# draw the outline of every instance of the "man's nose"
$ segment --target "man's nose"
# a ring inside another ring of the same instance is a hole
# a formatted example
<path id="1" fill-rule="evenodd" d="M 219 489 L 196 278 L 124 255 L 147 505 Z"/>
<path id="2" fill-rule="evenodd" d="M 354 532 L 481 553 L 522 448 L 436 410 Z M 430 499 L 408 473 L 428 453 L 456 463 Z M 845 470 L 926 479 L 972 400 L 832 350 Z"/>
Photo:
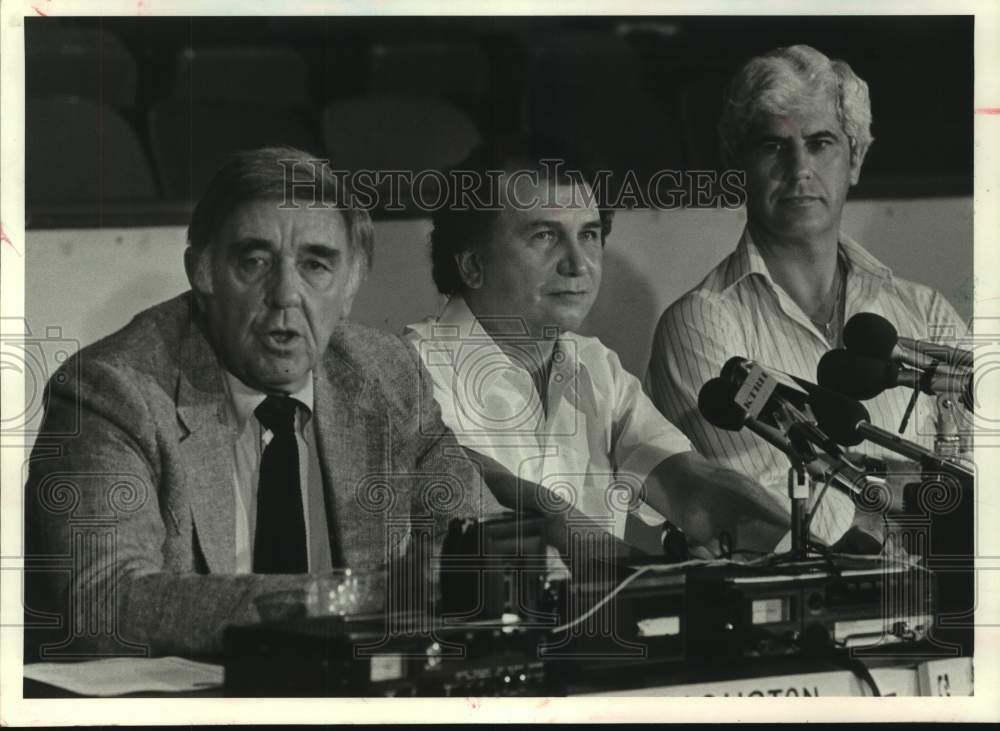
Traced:
<path id="1" fill-rule="evenodd" d="M 271 306 L 277 308 L 297 307 L 301 302 L 301 279 L 295 262 L 281 258 L 272 273 L 272 277 L 268 294 Z"/>
<path id="2" fill-rule="evenodd" d="M 571 276 L 575 277 L 584 276 L 588 273 L 591 264 L 588 260 L 582 244 L 578 240 L 572 239 L 568 239 L 564 241 L 562 249 L 562 255 L 559 262 L 558 271 L 563 276 Z"/>
<path id="3" fill-rule="evenodd" d="M 787 165 L 788 176 L 794 180 L 807 179 L 812 177 L 812 158 L 804 144 L 799 143 L 790 145 L 788 154 Z"/>

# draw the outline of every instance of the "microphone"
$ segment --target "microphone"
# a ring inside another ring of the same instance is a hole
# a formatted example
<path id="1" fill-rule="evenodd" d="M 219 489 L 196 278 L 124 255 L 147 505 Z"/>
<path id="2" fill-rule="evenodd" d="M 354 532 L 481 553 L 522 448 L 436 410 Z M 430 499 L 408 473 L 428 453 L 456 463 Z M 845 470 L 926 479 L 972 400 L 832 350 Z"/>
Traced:
<path id="1" fill-rule="evenodd" d="M 869 400 L 891 387 L 898 376 L 899 367 L 898 363 L 859 355 L 844 349 L 829 350 L 822 356 L 817 367 L 817 382 L 821 386 L 860 400 Z"/>
<path id="2" fill-rule="evenodd" d="M 727 361 L 721 372 L 723 378 L 738 387 L 734 399 L 736 405 L 746 410 L 750 416 L 767 420 L 778 426 L 784 426 L 783 422 L 791 422 L 789 437 L 803 437 L 838 460 L 843 455 L 839 445 L 822 431 L 808 412 L 807 394 L 781 382 L 760 364 L 736 355 Z M 794 438 L 791 446 L 797 446 Z"/>
<path id="3" fill-rule="evenodd" d="M 792 454 L 790 443 L 781 431 L 750 416 L 747 411 L 735 403 L 734 399 L 737 389 L 732 383 L 722 378 L 712 378 L 703 385 L 699 393 L 698 402 L 699 411 L 713 426 L 730 431 L 739 431 L 745 427 L 749 429 L 776 448 L 787 454 Z"/>
<path id="4" fill-rule="evenodd" d="M 788 438 L 779 430 L 751 416 L 733 400 L 738 389 L 734 384 L 722 378 L 713 378 L 704 384 L 699 392 L 698 403 L 699 411 L 710 424 L 721 429 L 737 432 L 745 427 L 780 451 L 798 461 L 801 457 Z M 867 482 L 874 479 L 844 461 L 815 453 L 812 460 L 804 462 L 803 466 L 814 479 L 825 481 L 833 474 L 832 484 L 846 494 L 856 497 L 862 493 Z"/>
<path id="5" fill-rule="evenodd" d="M 772 376 L 765 367 L 752 360 L 738 356 L 733 356 L 726 361 L 720 372 L 720 377 L 732 383 L 738 388 L 743 385 L 753 369 L 757 367 L 760 371 L 759 377 L 761 381 L 760 392 L 760 403 L 756 403 L 757 391 L 752 396 L 748 393 L 744 395 L 756 405 L 758 412 L 764 411 L 768 417 L 778 404 L 769 400 L 773 392 L 779 392 L 779 396 L 800 411 L 805 408 L 806 400 L 806 395 L 792 388 Z"/>
<path id="6" fill-rule="evenodd" d="M 899 336 L 895 327 L 886 319 L 874 313 L 864 312 L 852 316 L 845 325 L 843 333 L 844 344 L 848 349 L 861 355 L 884 360 L 898 360 L 915 367 L 925 369 L 942 362 L 958 368 L 973 368 L 973 352 L 926 341 L 921 341 Z M 940 354 L 944 357 L 935 357 L 927 351 L 932 350 Z"/>
<path id="7" fill-rule="evenodd" d="M 945 394 L 957 397 L 970 412 L 973 408 L 973 373 L 969 371 L 959 371 L 934 364 L 925 369 L 914 369 L 906 367 L 895 361 L 865 356 L 845 349 L 836 349 L 827 352 L 820 360 L 817 369 L 817 380 L 819 385 L 859 400 L 868 400 L 877 396 L 887 389 L 902 386 L 917 389 L 929 395 Z"/>
<path id="8" fill-rule="evenodd" d="M 840 444 L 849 447 L 857 445 L 866 440 L 918 462 L 935 471 L 946 472 L 961 478 L 971 478 L 974 474 L 967 467 L 941 458 L 933 452 L 898 435 L 871 424 L 868 410 L 855 399 L 824 388 L 816 388 L 810 392 L 810 404 L 821 428 Z"/>

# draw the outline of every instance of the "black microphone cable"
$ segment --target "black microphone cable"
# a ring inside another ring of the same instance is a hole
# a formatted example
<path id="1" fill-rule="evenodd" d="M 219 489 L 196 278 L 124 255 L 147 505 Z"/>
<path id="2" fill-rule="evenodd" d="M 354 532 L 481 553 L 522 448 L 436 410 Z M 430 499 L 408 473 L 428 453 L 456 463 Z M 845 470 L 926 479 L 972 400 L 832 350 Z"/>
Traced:
<path id="1" fill-rule="evenodd" d="M 837 649 L 832 649 L 829 658 L 833 663 L 852 673 L 863 683 L 868 687 L 874 697 L 882 697 L 881 692 L 868 666 L 859 658 L 848 653 L 845 656 L 844 651 Z"/>

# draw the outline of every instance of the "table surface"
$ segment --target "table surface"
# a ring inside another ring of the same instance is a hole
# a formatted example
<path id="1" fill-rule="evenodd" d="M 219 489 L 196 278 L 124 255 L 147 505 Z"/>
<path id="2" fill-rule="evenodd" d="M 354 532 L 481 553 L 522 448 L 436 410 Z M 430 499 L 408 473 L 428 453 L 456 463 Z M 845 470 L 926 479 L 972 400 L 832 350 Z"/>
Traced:
<path id="1" fill-rule="evenodd" d="M 857 678 L 844 664 L 830 658 L 796 656 L 787 657 L 722 660 L 694 665 L 681 663 L 663 673 L 647 678 L 645 683 L 619 688 L 577 684 L 570 688 L 567 695 L 740 695 L 767 694 L 752 692 L 757 685 L 763 688 L 766 684 L 750 682 L 770 678 L 788 679 L 797 676 L 828 682 L 836 681 L 835 687 L 846 687 L 843 681 Z M 864 664 L 872 671 L 909 671 L 914 678 L 905 682 L 918 689 L 916 677 L 921 665 L 930 662 L 966 662 L 971 669 L 972 658 L 943 658 L 929 661 L 926 655 L 909 657 L 869 657 Z M 23 679 L 23 695 L 24 699 L 79 698 L 84 696 L 35 680 Z M 225 698 L 226 693 L 223 687 L 177 693 L 149 692 L 135 693 L 115 697 L 142 698 Z M 958 678 L 949 682 L 960 694 L 964 687 Z M 199 662 L 222 663 L 219 658 L 198 658 Z M 705 692 L 680 692 L 692 689 Z"/>

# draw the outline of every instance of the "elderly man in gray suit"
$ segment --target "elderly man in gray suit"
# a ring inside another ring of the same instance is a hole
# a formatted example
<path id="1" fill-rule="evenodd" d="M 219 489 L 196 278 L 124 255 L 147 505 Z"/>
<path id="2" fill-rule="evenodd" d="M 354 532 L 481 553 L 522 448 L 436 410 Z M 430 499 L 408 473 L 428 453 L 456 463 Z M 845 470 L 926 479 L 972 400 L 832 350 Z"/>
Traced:
<path id="1" fill-rule="evenodd" d="M 340 567 L 371 569 L 438 544 L 451 517 L 476 515 L 499 507 L 443 423 L 416 355 L 400 338 L 345 322 L 372 255 L 374 233 L 367 212 L 337 204 L 337 182 L 329 169 L 298 150 L 271 148 L 236 154 L 218 171 L 193 212 L 184 262 L 192 290 L 140 313 L 122 330 L 80 351 L 51 379 L 43 427 L 33 455 L 25 493 L 28 567 L 69 558 L 70 570 L 28 572 L 26 599 L 28 626 L 56 622 L 47 637 L 28 640 L 45 658 L 79 654 L 217 653 L 225 625 L 258 621 L 255 600 L 265 593 L 306 588 L 311 576 Z"/>

